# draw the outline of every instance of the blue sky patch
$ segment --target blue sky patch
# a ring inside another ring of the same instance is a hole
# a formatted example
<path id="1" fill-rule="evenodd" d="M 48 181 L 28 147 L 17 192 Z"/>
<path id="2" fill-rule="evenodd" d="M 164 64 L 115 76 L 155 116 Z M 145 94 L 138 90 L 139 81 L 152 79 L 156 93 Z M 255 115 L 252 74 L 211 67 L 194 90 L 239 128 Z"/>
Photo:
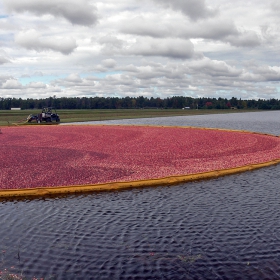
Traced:
<path id="1" fill-rule="evenodd" d="M 41 82 L 47 84 L 48 84 L 54 80 L 55 80 L 67 77 L 62 75 L 60 76 L 55 76 L 51 75 L 49 76 L 38 76 L 26 77 L 22 77 L 18 79 L 21 83 L 23 86 L 27 85 L 32 82 Z"/>

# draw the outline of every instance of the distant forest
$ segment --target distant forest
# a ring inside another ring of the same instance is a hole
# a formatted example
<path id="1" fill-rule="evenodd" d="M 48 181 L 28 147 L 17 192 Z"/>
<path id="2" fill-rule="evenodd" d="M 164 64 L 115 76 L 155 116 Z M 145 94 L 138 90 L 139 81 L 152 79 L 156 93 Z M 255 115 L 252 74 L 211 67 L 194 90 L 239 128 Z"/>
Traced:
<path id="1" fill-rule="evenodd" d="M 192 109 L 253 109 L 270 110 L 280 110 L 280 100 L 276 99 L 272 99 L 266 100 L 262 99 L 254 100 L 243 100 L 232 97 L 231 99 L 221 98 L 196 98 L 179 96 L 169 97 L 164 99 L 160 98 L 149 98 L 141 96 L 139 97 L 126 97 L 122 98 L 114 97 L 73 97 L 75 98 L 66 97 L 56 98 L 55 96 L 43 99 L 38 99 L 4 98 L 0 97 L 0 110 L 10 110 L 11 108 L 32 109 L 40 109 L 43 107 L 54 107 L 57 109 L 123 109 L 146 108 L 178 109 L 181 109 L 186 107 Z"/>

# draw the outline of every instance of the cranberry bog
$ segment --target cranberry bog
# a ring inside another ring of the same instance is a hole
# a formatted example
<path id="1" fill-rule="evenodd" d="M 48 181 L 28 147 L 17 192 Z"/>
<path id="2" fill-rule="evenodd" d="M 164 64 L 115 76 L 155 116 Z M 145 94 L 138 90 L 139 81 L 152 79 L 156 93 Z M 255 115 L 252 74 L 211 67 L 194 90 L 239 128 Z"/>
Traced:
<path id="1" fill-rule="evenodd" d="M 137 187 L 163 185 L 168 185 L 202 179 L 212 178 L 280 163 L 280 138 L 270 135 L 241 131 L 235 131 L 186 127 L 125 126 L 109 125 L 68 125 L 66 126 L 32 126 L 0 127 L 0 196 L 38 196 L 57 193 L 69 193 L 91 191 L 101 191 Z"/>

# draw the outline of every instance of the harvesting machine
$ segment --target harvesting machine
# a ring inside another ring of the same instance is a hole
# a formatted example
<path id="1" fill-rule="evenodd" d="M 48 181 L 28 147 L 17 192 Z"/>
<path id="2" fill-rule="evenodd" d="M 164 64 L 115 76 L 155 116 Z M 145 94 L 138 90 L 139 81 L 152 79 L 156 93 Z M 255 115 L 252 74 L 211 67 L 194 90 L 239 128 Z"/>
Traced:
<path id="1" fill-rule="evenodd" d="M 56 122 L 60 122 L 60 118 L 55 109 L 51 107 L 45 107 L 41 110 L 43 111 L 37 115 L 30 114 L 27 118 L 27 122 L 32 122 L 34 119 L 37 123 L 48 122 L 46 123 Z"/>

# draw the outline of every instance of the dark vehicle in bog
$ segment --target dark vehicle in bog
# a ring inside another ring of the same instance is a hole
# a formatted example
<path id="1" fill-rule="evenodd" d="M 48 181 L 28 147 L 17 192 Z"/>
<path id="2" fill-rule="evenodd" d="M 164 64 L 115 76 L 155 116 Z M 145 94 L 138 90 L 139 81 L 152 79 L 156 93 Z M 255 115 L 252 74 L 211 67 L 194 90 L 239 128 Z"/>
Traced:
<path id="1" fill-rule="evenodd" d="M 60 122 L 60 118 L 55 109 L 51 107 L 45 107 L 41 110 L 43 111 L 37 115 L 30 114 L 27 118 L 27 122 L 29 122 L 36 121 L 37 123 L 48 122 L 46 123 L 56 122 Z"/>

